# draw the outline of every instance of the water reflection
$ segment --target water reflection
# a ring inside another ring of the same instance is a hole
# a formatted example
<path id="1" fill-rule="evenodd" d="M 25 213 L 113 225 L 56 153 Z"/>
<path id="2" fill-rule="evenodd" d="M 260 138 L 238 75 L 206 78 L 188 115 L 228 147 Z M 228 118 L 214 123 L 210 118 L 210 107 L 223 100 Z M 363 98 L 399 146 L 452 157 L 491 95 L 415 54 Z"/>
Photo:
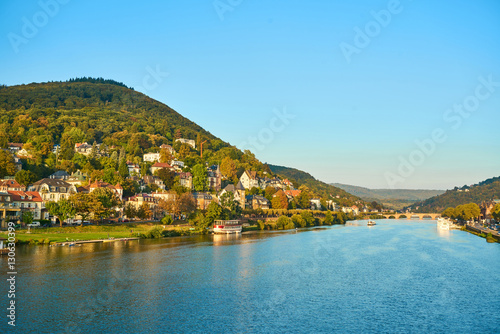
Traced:
<path id="1" fill-rule="evenodd" d="M 212 235 L 213 241 L 213 246 L 218 246 L 231 245 L 235 243 L 235 242 L 239 240 L 240 242 L 242 239 L 242 235 L 239 233 L 235 233 L 231 234 L 214 234 Z"/>
<path id="2" fill-rule="evenodd" d="M 421 327 L 427 332 L 497 332 L 498 314 L 491 311 L 500 308 L 500 291 L 495 288 L 485 293 L 478 288 L 478 276 L 482 286 L 496 287 L 500 278 L 500 246 L 461 231 L 438 231 L 435 223 L 429 221 L 377 220 L 377 225 L 370 229 L 366 228 L 366 221 L 348 222 L 347 226 L 337 226 L 285 231 L 257 231 L 234 235 L 209 235 L 82 245 L 77 247 L 18 246 L 19 272 L 23 274 L 19 286 L 19 314 L 25 315 L 18 323 L 23 332 L 43 333 L 60 332 L 71 322 L 77 327 L 72 332 L 108 332 L 131 333 L 142 332 L 298 332 L 305 333 L 328 332 L 414 332 Z M 0 258 L 0 263 L 5 267 L 6 258 Z"/>

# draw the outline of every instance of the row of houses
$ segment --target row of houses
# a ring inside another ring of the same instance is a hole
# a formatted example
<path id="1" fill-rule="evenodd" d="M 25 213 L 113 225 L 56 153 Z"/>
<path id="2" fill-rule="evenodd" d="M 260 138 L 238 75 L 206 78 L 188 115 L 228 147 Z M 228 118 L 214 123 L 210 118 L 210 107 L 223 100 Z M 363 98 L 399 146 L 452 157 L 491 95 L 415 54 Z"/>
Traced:
<path id="1" fill-rule="evenodd" d="M 113 191 L 119 200 L 123 200 L 123 189 L 119 184 L 112 185 L 105 182 L 97 181 L 85 186 L 78 186 L 56 178 L 44 178 L 34 183 L 28 187 L 21 185 L 14 180 L 0 180 L 0 212 L 2 220 L 2 227 L 5 227 L 6 218 L 13 220 L 20 220 L 24 211 L 32 211 L 34 220 L 49 219 L 49 214 L 45 207 L 45 203 L 50 201 L 57 202 L 63 199 L 68 199 L 70 196 L 79 192 L 89 193 L 98 188 L 107 188 Z"/>
<path id="2" fill-rule="evenodd" d="M 289 190 L 295 190 L 293 183 L 287 179 L 281 180 L 278 176 L 271 179 L 265 176 L 263 177 L 259 177 L 257 172 L 245 170 L 241 176 L 239 180 L 244 188 L 248 190 L 254 188 L 264 189 L 270 186 L 276 189 Z"/>

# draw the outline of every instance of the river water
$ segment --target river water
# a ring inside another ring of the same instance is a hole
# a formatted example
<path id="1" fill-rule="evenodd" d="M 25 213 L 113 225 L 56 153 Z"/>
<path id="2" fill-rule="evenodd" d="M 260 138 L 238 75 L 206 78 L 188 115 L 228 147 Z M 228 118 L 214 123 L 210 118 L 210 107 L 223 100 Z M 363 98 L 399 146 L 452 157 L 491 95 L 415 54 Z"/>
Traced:
<path id="1" fill-rule="evenodd" d="M 353 222 L 346 225 L 294 231 L 249 233 L 238 236 L 215 235 L 83 245 L 79 247 L 21 246 L 17 248 L 16 319 L 15 332 L 3 314 L 0 332 L 38 333 L 313 333 L 500 333 L 500 244 L 489 244 L 483 239 L 462 231 L 438 232 L 435 221 L 379 220 L 376 226 L 368 227 L 365 222 Z M 2 309 L 7 307 L 7 283 L 2 283 Z M 4 255 L 0 260 L 3 278 L 7 270 Z"/>

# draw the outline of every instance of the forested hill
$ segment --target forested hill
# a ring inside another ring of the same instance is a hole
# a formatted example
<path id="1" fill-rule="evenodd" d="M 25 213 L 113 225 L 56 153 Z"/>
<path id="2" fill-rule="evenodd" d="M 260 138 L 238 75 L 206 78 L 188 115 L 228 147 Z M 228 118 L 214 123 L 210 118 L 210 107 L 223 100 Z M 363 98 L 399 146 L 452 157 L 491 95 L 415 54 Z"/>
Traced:
<path id="1" fill-rule="evenodd" d="M 179 130 L 183 137 L 193 139 L 199 134 L 211 140 L 217 139 L 199 126 L 181 115 L 166 105 L 155 100 L 141 93 L 128 88 L 123 84 L 110 80 L 82 78 L 67 82 L 36 83 L 25 85 L 0 87 L 0 100 L 1 122 L 4 127 L 8 124 L 14 128 L 6 129 L 12 142 L 26 142 L 30 136 L 30 130 L 34 131 L 46 121 L 49 132 L 54 142 L 59 142 L 65 129 L 71 126 L 75 126 L 85 132 L 85 140 L 89 142 L 103 142 L 106 138 L 110 145 L 120 143 L 119 136 L 125 132 L 129 134 L 140 133 L 162 136 L 169 140 L 173 139 L 175 131 Z"/>
<path id="2" fill-rule="evenodd" d="M 500 198 L 500 177 L 494 177 L 472 186 L 464 186 L 461 188 L 456 187 L 452 190 L 447 190 L 444 194 L 430 198 L 424 201 L 413 204 L 409 208 L 416 212 L 443 212 L 446 208 L 471 203 L 481 204 L 481 202 Z"/>
<path id="3" fill-rule="evenodd" d="M 339 204 L 351 206 L 363 202 L 359 197 L 353 195 L 339 188 L 315 179 L 313 176 L 306 172 L 296 169 L 287 167 L 272 165 L 268 165 L 272 172 L 290 180 L 290 181 L 304 185 L 311 189 L 314 189 L 317 195 L 323 198 L 334 198 Z"/>
<path id="4" fill-rule="evenodd" d="M 177 158 L 185 162 L 187 171 L 197 164 L 209 165 L 220 164 L 225 160 L 226 178 L 234 183 L 245 170 L 255 171 L 261 176 L 272 176 L 272 171 L 249 151 L 243 152 L 218 138 L 166 105 L 128 87 L 122 83 L 100 78 L 79 78 L 63 82 L 36 83 L 13 86 L 0 85 L 0 148 L 6 148 L 9 143 L 23 143 L 29 157 L 23 160 L 23 168 L 35 173 L 38 178 L 46 177 L 56 170 L 65 170 L 69 173 L 79 168 L 90 173 L 93 170 L 110 170 L 111 180 L 116 163 L 123 160 L 141 163 L 143 154 L 149 152 L 157 152 L 162 144 L 172 145 L 178 154 Z M 320 196 L 326 199 L 331 195 L 357 200 L 358 199 L 339 189 L 315 180 L 309 175 L 305 177 L 293 174 L 296 181 L 309 187 L 312 196 Z M 109 158 L 87 159 L 83 156 L 74 152 L 75 143 L 103 144 L 110 156 L 116 156 L 119 152 L 119 161 L 112 162 Z M 175 141 L 176 137 L 195 140 L 196 148 Z M 53 152 L 53 145 L 61 145 L 57 157 Z M 199 147 L 203 142 L 203 156 Z"/>

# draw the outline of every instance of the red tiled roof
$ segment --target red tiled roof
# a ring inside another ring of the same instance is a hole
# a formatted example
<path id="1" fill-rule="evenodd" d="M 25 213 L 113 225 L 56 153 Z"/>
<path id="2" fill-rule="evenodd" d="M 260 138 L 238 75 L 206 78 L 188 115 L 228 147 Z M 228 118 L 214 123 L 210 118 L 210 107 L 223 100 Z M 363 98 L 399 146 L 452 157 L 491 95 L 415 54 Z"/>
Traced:
<path id="1" fill-rule="evenodd" d="M 30 191 L 8 191 L 8 192 L 12 197 L 12 201 L 26 201 L 37 202 L 41 202 L 43 201 L 39 193 L 38 192 Z M 28 197 L 31 196 L 31 199 Z M 20 197 L 24 197 L 24 199 L 22 198 Z"/>
<path id="2" fill-rule="evenodd" d="M 171 166 L 167 163 L 160 163 L 158 162 L 154 164 L 153 163 L 152 167 L 161 168 L 172 168 L 172 166 Z"/>
<path id="3" fill-rule="evenodd" d="M 4 186 L 16 188 L 24 188 L 24 186 L 20 185 L 17 181 L 13 180 L 0 180 L 0 186 Z"/>
<path id="4" fill-rule="evenodd" d="M 301 190 L 284 190 L 284 193 L 288 196 L 294 197 L 298 196 L 301 192 Z"/>

